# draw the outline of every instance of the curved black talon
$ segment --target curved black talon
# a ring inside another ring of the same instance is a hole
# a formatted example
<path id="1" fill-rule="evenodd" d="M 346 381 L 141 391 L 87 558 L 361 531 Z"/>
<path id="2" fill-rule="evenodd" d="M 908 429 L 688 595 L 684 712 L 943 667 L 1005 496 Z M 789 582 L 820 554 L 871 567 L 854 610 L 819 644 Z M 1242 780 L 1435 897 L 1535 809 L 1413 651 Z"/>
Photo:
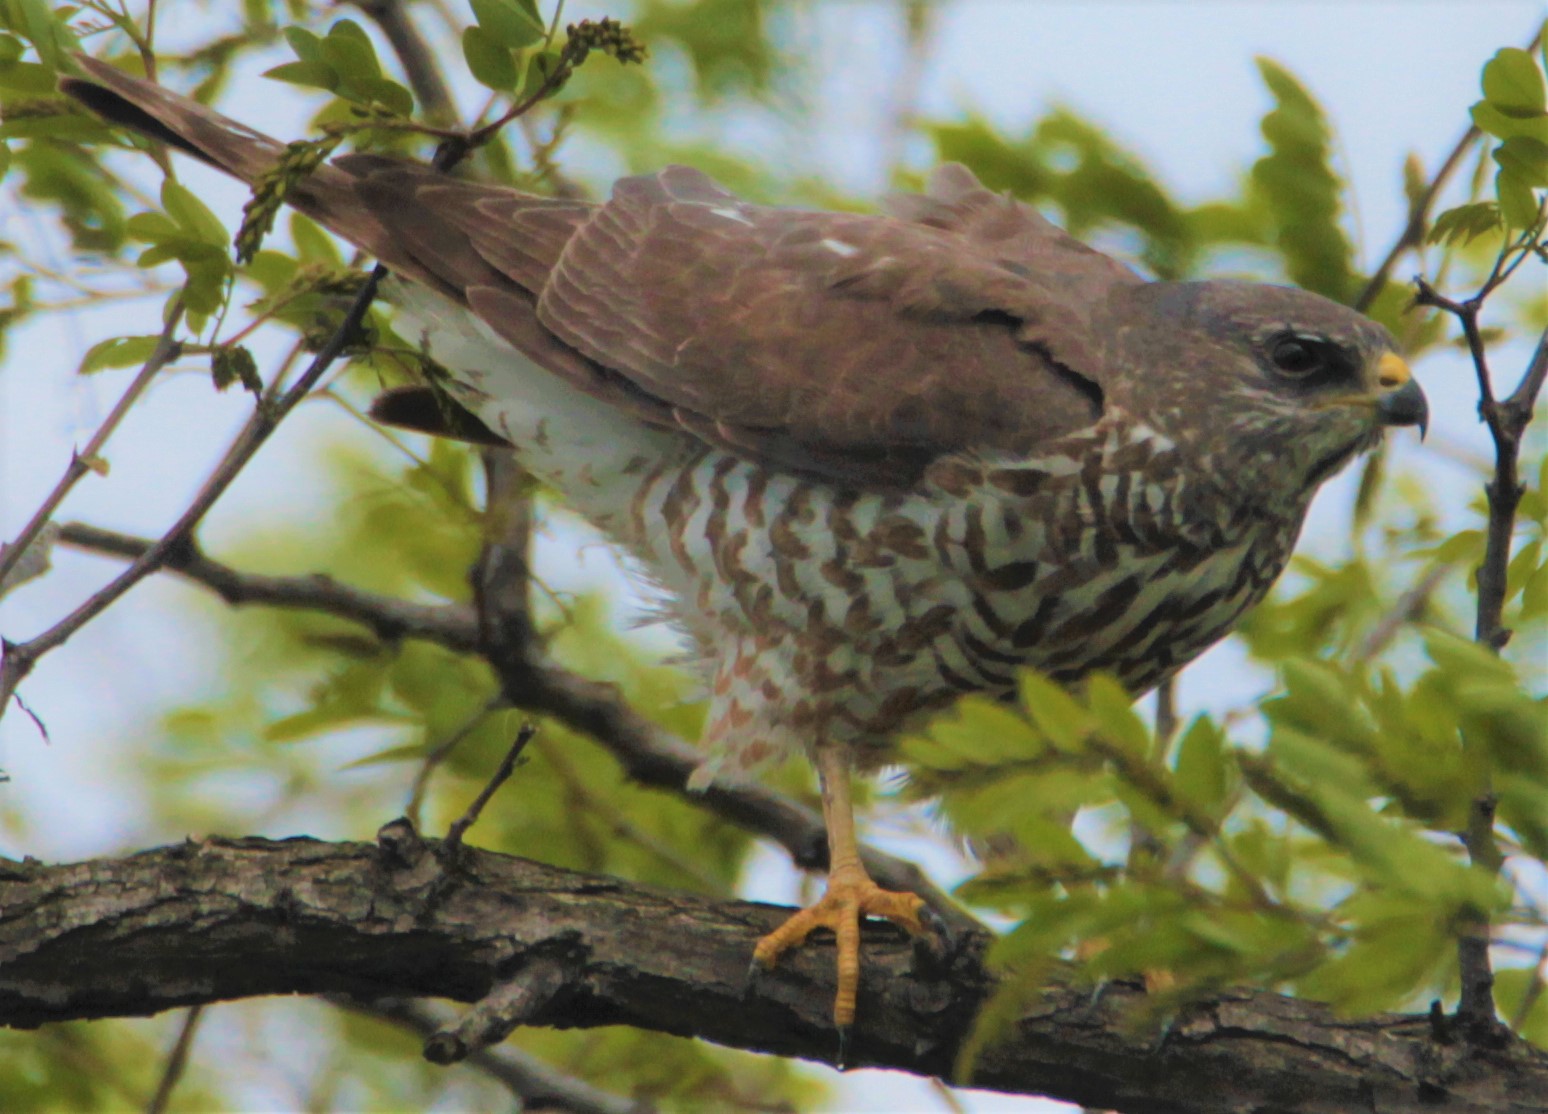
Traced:
<path id="1" fill-rule="evenodd" d="M 913 937 L 912 968 L 918 972 L 925 973 L 943 968 L 955 951 L 957 941 L 945 919 L 926 904 L 919 909 L 918 916 L 926 931 Z"/>
<path id="2" fill-rule="evenodd" d="M 1103 999 L 1112 983 L 1111 979 L 1103 978 L 1094 985 L 1086 1005 L 1087 1013 L 1094 1013 L 1101 1004 Z"/>
<path id="3" fill-rule="evenodd" d="M 767 973 L 767 969 L 755 958 L 749 962 L 742 988 L 741 996 L 743 1001 L 747 1001 L 757 996 L 763 976 Z"/>

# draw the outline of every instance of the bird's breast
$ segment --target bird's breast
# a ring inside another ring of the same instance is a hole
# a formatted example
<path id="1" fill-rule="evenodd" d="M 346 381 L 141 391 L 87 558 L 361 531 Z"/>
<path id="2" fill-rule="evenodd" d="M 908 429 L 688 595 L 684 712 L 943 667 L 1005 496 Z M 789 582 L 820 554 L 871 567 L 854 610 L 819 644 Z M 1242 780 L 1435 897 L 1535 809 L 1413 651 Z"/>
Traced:
<path id="1" fill-rule="evenodd" d="M 943 460 L 915 490 L 858 492 L 763 468 L 716 450 L 645 475 L 629 512 L 628 540 L 678 601 L 679 615 L 704 648 L 713 676 L 710 736 L 761 738 L 783 732 L 811 741 L 814 735 L 879 744 L 922 711 L 941 707 L 962 693 L 1011 691 L 1018 666 L 1033 666 L 1069 682 L 1097 669 L 1111 670 L 1137 695 L 1222 637 L 1281 572 L 1297 524 L 1263 519 L 1197 484 L 1169 442 L 1145 432 L 1099 428 L 1034 459 L 997 462 Z"/>

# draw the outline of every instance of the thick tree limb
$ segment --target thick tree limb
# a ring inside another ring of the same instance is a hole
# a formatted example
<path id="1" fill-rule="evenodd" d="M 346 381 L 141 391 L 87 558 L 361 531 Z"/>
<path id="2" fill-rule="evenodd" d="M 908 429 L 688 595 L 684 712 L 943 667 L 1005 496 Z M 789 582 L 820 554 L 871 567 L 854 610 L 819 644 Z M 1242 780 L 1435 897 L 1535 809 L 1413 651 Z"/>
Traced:
<path id="1" fill-rule="evenodd" d="M 669 893 L 468 849 L 450 874 L 434 851 L 396 826 L 384 846 L 252 839 L 207 841 L 67 866 L 0 863 L 0 1024 L 24 1027 L 74 1019 L 140 1015 L 192 1004 L 271 994 L 343 994 L 364 999 L 434 996 L 476 1003 L 529 967 L 565 972 L 561 985 L 546 987 L 527 1022 L 563 1028 L 624 1024 L 788 1056 L 831 1061 L 837 1046 L 827 1015 L 833 992 L 831 959 L 820 946 L 793 955 L 745 1001 L 742 982 L 753 941 L 783 916 L 774 907 Z M 1052 985 L 1006 1041 L 983 1056 L 973 1085 L 1134 1112 L 1307 1111 L 1458 1111 L 1505 1114 L 1548 1111 L 1548 1056 L 1516 1042 L 1494 1051 L 1452 1042 L 1421 1015 L 1343 1021 L 1315 1004 L 1265 993 L 1231 992 L 1178 1016 L 1162 1040 L 1128 1021 L 1138 988 L 1115 984 L 1096 1000 L 1086 991 Z M 867 969 L 850 1055 L 857 1064 L 945 1076 L 992 978 L 980 963 L 984 937 L 969 937 L 942 970 L 909 972 L 909 948 L 889 928 L 868 932 Z"/>

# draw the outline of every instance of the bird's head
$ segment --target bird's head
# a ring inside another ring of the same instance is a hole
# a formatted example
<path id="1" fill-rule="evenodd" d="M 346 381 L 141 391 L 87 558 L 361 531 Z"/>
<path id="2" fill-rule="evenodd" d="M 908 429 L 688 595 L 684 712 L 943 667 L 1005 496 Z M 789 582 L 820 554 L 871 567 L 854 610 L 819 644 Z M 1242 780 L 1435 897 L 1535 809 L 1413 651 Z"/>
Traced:
<path id="1" fill-rule="evenodd" d="M 1417 426 L 1423 435 L 1429 417 L 1426 399 L 1387 329 L 1347 307 L 1299 289 L 1238 282 L 1133 284 L 1116 292 L 1126 305 L 1113 341 L 1128 366 L 1148 368 L 1148 374 L 1132 380 L 1131 398 L 1113 400 L 1130 407 L 1154 427 L 1203 457 L 1217 475 L 1228 469 L 1232 479 L 1306 495 L 1360 452 L 1373 447 L 1388 426 Z"/>

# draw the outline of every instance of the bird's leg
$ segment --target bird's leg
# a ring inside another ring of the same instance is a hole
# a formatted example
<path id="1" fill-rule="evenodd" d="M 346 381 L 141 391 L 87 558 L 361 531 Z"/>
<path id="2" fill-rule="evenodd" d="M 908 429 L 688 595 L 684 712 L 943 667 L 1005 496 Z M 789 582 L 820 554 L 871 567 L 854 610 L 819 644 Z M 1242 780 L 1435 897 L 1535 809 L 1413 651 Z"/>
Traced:
<path id="1" fill-rule="evenodd" d="M 929 932 L 920 915 L 925 903 L 918 895 L 883 890 L 870 878 L 861 861 L 856 836 L 850 787 L 851 773 L 848 753 L 840 747 L 822 746 L 816 756 L 830 856 L 827 891 L 819 902 L 796 913 L 771 933 L 758 940 L 753 963 L 762 968 L 772 967 L 783 952 L 802 943 L 815 928 L 826 928 L 834 932 L 837 945 L 838 988 L 834 1006 L 834 1020 L 842 1035 L 853 1022 L 860 971 L 860 921 L 865 915 L 884 917 L 916 936 Z"/>

